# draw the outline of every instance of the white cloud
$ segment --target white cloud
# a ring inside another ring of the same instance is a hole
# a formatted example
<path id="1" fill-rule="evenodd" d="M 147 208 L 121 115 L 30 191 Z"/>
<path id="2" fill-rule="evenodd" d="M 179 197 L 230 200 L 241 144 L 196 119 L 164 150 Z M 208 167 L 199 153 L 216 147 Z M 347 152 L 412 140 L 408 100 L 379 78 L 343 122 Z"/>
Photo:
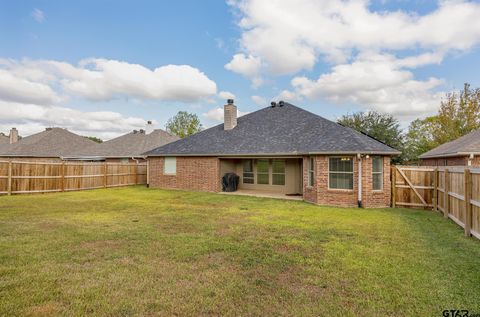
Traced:
<path id="1" fill-rule="evenodd" d="M 0 68 L 0 100 L 19 102 L 24 103 L 32 103 L 49 104 L 58 102 L 60 98 L 48 85 L 31 81 L 14 75 L 7 71 Z"/>
<path id="2" fill-rule="evenodd" d="M 425 80 L 415 80 L 412 72 L 406 66 L 414 66 L 423 61 L 426 57 L 421 55 L 417 58 L 397 59 L 390 55 L 374 55 L 372 56 L 363 56 L 352 63 L 334 66 L 330 73 L 323 74 L 316 80 L 311 80 L 305 77 L 296 77 L 291 81 L 294 91 L 289 93 L 300 98 L 304 97 L 312 100 L 325 98 L 337 104 L 351 103 L 405 117 L 413 117 L 423 114 L 434 112 L 438 107 L 442 93 L 436 91 L 444 82 L 440 79 L 432 77 Z"/>
<path id="3" fill-rule="evenodd" d="M 36 21 L 40 23 L 44 22 L 45 20 L 45 16 L 44 12 L 36 8 L 31 12 L 31 14 L 32 18 Z"/>
<path id="4" fill-rule="evenodd" d="M 206 113 L 203 114 L 204 117 L 211 120 L 219 122 L 223 122 L 224 120 L 224 111 L 223 107 L 218 107 L 210 110 Z M 250 112 L 245 112 L 239 111 L 237 108 L 237 116 L 240 117 L 249 113 Z"/>
<path id="5" fill-rule="evenodd" d="M 267 104 L 267 100 L 263 97 L 255 95 L 253 95 L 252 97 L 251 95 L 251 100 L 256 104 L 260 106 L 263 106 Z"/>
<path id="6" fill-rule="evenodd" d="M 233 56 L 232 60 L 224 66 L 226 69 L 240 74 L 252 80 L 254 86 L 257 87 L 261 85 L 263 81 L 259 74 L 262 66 L 261 59 L 257 57 L 251 55 L 247 56 L 241 53 Z"/>
<path id="7" fill-rule="evenodd" d="M 198 69 L 187 65 L 166 65 L 151 70 L 141 65 L 114 60 L 100 59 L 89 59 L 80 62 L 77 66 L 64 62 L 43 60 L 35 61 L 13 61 L 0 60 L 0 69 L 14 73 L 18 76 L 24 76 L 32 80 L 47 82 L 51 85 L 58 84 L 64 93 L 77 96 L 96 101 L 112 100 L 120 96 L 125 96 L 146 99 L 171 101 L 192 102 L 200 101 L 216 94 L 216 84 Z"/>
<path id="8" fill-rule="evenodd" d="M 468 50 L 480 42 L 480 3 L 457 0 L 453 1 L 439 1 L 437 9 L 424 15 L 405 11 L 392 11 L 374 12 L 369 9 L 369 0 L 352 0 L 348 1 L 332 0 L 319 1 L 313 0 L 300 0 L 296 1 L 282 0 L 265 1 L 261 0 L 230 1 L 230 4 L 240 13 L 239 25 L 243 31 L 240 41 L 241 50 L 245 53 L 235 55 L 229 69 L 251 77 L 252 70 L 244 65 L 246 60 L 253 61 L 262 61 L 262 67 L 274 74 L 291 74 L 303 69 L 312 69 L 320 57 L 334 64 L 344 63 L 358 52 L 372 51 L 376 52 L 418 49 L 444 54 L 453 50 Z"/>
<path id="9" fill-rule="evenodd" d="M 226 91 L 220 91 L 218 94 L 218 96 L 219 98 L 224 100 L 226 101 L 228 99 L 235 99 L 235 95 L 233 93 Z"/>
<path id="10" fill-rule="evenodd" d="M 67 100 L 79 97 L 95 101 L 109 101 L 119 97 L 128 97 L 132 104 L 146 100 L 187 102 L 191 103 L 208 100 L 216 95 L 216 84 L 203 73 L 197 69 L 187 65 L 167 65 L 151 70 L 141 65 L 106 59 L 92 59 L 81 61 L 77 66 L 65 62 L 42 60 L 16 60 L 0 59 L 0 128 L 7 131 L 12 125 L 24 129 L 24 135 L 39 131 L 48 126 L 60 126 L 82 134 L 87 134 L 110 138 L 134 129 L 145 128 L 145 119 L 125 116 L 117 112 L 103 111 L 86 112 L 65 106 Z"/>
<path id="11" fill-rule="evenodd" d="M 69 129 L 70 131 L 85 135 L 97 136 L 103 139 L 109 139 L 131 130 L 145 128 L 146 120 L 136 117 L 128 117 L 116 112 L 104 111 L 86 112 L 66 107 L 54 106 L 47 106 L 0 101 L 0 131 L 8 131 L 11 127 L 15 126 L 23 136 L 42 131 L 46 127 L 56 126 Z"/>

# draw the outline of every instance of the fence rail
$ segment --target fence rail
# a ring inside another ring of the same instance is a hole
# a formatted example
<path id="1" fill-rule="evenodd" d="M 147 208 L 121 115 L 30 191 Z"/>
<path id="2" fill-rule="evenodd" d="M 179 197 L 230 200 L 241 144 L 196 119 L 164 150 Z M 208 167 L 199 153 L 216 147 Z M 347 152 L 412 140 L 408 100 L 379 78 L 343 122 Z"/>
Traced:
<path id="1" fill-rule="evenodd" d="M 471 235 L 480 240 L 480 169 L 467 167 L 423 167 L 401 166 L 392 166 L 392 206 L 413 207 L 420 207 L 442 212 L 444 217 L 452 219 L 455 223 L 464 228 L 465 235 L 469 236 Z"/>
<path id="2" fill-rule="evenodd" d="M 138 164 L 136 163 L 76 162 L 38 162 L 16 161 L 0 161 L 0 195 L 59 192 L 123 186 L 147 183 L 147 164 L 143 163 Z"/>

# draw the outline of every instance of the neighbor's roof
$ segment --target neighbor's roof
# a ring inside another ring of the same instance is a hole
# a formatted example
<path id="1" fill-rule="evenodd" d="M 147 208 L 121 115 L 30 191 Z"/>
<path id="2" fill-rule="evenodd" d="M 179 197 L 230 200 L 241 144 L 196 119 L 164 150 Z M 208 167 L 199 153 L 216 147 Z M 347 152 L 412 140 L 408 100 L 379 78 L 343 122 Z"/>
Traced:
<path id="1" fill-rule="evenodd" d="M 85 138 L 85 137 L 78 135 L 61 128 L 47 128 L 45 131 L 25 137 L 12 144 L 0 147 L 0 156 L 25 157 L 58 157 L 75 155 L 79 150 L 88 146 L 91 146 L 94 142 Z"/>
<path id="2" fill-rule="evenodd" d="M 134 131 L 111 140 L 85 148 L 80 151 L 80 155 L 96 157 L 110 157 L 121 158 L 138 157 L 143 156 L 143 153 L 179 139 L 179 137 L 172 135 L 165 131 L 160 129 L 155 129 L 150 133 L 146 134 L 144 130 Z"/>
<path id="3" fill-rule="evenodd" d="M 476 154 L 480 154 L 480 130 L 476 130 L 457 139 L 453 141 L 445 143 L 421 155 L 420 154 L 420 158 L 427 158 L 459 156 L 465 155 Z"/>
<path id="4" fill-rule="evenodd" d="M 234 129 L 225 131 L 223 124 L 204 130 L 186 138 L 155 149 L 147 153 L 148 156 L 200 155 L 205 156 L 264 155 L 293 155 L 321 153 L 337 154 L 351 154 L 356 153 L 396 155 L 400 152 L 368 136 L 287 103 L 282 106 L 268 107 L 238 118 L 238 124 Z"/>
<path id="5" fill-rule="evenodd" d="M 8 144 L 10 143 L 10 139 L 9 136 L 5 135 L 4 133 L 0 133 L 0 144 Z"/>

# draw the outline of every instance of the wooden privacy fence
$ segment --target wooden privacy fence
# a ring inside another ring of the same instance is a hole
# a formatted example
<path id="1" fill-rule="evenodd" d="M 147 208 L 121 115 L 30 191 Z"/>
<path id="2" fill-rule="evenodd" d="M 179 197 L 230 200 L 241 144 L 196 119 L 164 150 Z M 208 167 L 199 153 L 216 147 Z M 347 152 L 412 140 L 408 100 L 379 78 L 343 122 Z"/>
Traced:
<path id="1" fill-rule="evenodd" d="M 436 211 L 440 211 L 447 217 L 451 219 L 460 226 L 463 227 L 467 236 L 472 235 L 480 240 L 480 168 L 460 167 L 424 167 L 402 166 L 392 166 L 392 206 L 419 207 L 427 208 Z"/>
<path id="2" fill-rule="evenodd" d="M 33 162 L 11 161 L 0 161 L 0 194 L 15 194 L 38 193 L 71 191 L 122 186 L 138 184 L 146 184 L 147 176 L 147 165 L 134 163 L 78 162 Z"/>

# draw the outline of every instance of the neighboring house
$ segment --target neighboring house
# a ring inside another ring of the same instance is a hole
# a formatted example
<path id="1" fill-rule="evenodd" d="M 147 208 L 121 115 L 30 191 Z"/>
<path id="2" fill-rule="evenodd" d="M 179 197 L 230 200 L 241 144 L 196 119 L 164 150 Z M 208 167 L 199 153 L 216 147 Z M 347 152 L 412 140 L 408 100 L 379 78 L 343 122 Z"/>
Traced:
<path id="1" fill-rule="evenodd" d="M 156 129 L 150 132 L 147 130 L 135 130 L 129 133 L 102 143 L 100 144 L 94 144 L 79 151 L 79 155 L 65 159 L 87 159 L 94 160 L 117 161 L 125 162 L 134 161 L 143 161 L 145 157 L 144 153 L 151 150 L 169 143 L 175 141 L 179 140 L 179 137 L 170 134 L 160 129 Z"/>
<path id="2" fill-rule="evenodd" d="M 421 165 L 426 166 L 480 166 L 480 130 L 476 130 L 453 141 L 445 143 L 421 155 L 420 154 Z"/>
<path id="3" fill-rule="evenodd" d="M 3 144 L 10 144 L 10 140 L 9 136 L 5 135 L 4 133 L 0 133 L 0 145 Z"/>
<path id="4" fill-rule="evenodd" d="M 228 172 L 233 172 L 240 176 L 239 191 L 267 192 L 285 195 L 302 195 L 304 200 L 318 204 L 348 206 L 383 207 L 390 205 L 390 157 L 400 152 L 368 136 L 328 120 L 290 104 L 282 102 L 246 115 L 237 119 L 237 108 L 230 99 L 224 109 L 224 123 L 148 152 L 149 170 L 149 183 L 150 187 L 184 189 L 217 192 L 221 191 L 221 177 Z"/>
<path id="5" fill-rule="evenodd" d="M 86 138 L 78 135 L 61 128 L 47 128 L 45 131 L 22 138 L 14 143 L 0 146 L 0 159 L 16 159 L 24 161 L 60 161 L 63 157 L 76 155 L 80 149 L 90 146 L 96 143 Z"/>

